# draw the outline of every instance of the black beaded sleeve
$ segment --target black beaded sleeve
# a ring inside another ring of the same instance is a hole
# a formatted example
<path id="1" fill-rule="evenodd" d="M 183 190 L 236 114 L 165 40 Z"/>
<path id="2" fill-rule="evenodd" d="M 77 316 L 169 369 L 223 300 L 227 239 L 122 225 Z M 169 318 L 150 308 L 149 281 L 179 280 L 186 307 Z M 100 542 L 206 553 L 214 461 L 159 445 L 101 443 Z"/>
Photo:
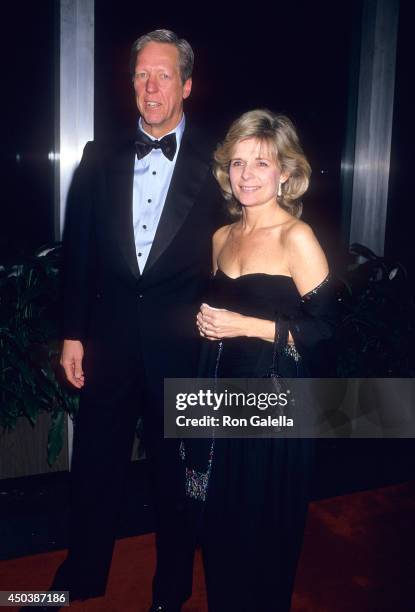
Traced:
<path id="1" fill-rule="evenodd" d="M 298 316 L 292 317 L 279 314 L 279 318 L 287 322 L 289 330 L 293 338 L 297 350 L 300 355 L 309 374 L 315 376 L 331 376 L 335 374 L 335 348 L 332 344 L 338 317 L 335 284 L 329 274 L 319 285 L 310 291 L 301 298 L 301 312 Z"/>

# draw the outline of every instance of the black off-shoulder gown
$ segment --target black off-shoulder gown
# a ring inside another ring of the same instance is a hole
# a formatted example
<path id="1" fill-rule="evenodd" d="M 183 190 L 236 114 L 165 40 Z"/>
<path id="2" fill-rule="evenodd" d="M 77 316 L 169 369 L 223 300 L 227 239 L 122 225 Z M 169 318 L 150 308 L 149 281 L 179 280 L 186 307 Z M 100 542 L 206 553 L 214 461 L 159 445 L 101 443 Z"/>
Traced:
<path id="1" fill-rule="evenodd" d="M 312 469 L 313 441 L 308 439 L 216 439 L 206 499 L 203 541 L 203 552 L 209 604 L 209 612 L 280 612 L 289 610 L 297 563 L 301 549 L 308 502 Z M 249 274 L 233 279 L 218 270 L 212 284 L 211 306 L 224 308 L 250 316 L 272 320 L 281 317 L 287 320 L 296 346 L 286 348 L 280 374 L 287 377 L 306 376 L 312 372 L 306 363 L 314 358 L 319 359 L 320 344 L 329 341 L 333 328 L 332 301 L 328 278 L 310 293 L 301 298 L 292 279 L 283 275 Z M 262 376 L 272 361 L 273 344 L 256 338 L 239 337 L 223 340 L 218 361 L 218 344 L 212 345 L 205 375 L 230 378 Z"/>

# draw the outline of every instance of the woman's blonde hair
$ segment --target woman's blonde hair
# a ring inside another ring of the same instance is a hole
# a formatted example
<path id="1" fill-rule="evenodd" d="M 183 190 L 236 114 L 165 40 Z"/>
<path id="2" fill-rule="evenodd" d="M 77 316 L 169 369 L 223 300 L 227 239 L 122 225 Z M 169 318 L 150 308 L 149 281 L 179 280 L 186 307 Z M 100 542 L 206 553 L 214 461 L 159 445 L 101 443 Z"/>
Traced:
<path id="1" fill-rule="evenodd" d="M 219 144 L 214 154 L 214 174 L 227 201 L 228 210 L 233 217 L 239 217 L 242 213 L 242 205 L 233 197 L 229 176 L 229 168 L 235 146 L 239 142 L 250 138 L 254 138 L 268 146 L 270 151 L 275 155 L 275 159 L 282 173 L 288 174 L 287 180 L 281 184 L 281 195 L 276 197 L 280 206 L 296 217 L 300 217 L 302 210 L 301 197 L 306 191 L 308 187 L 311 168 L 303 152 L 295 127 L 289 118 L 280 114 L 275 114 L 265 109 L 260 109 L 247 112 L 233 122 L 223 142 Z"/>

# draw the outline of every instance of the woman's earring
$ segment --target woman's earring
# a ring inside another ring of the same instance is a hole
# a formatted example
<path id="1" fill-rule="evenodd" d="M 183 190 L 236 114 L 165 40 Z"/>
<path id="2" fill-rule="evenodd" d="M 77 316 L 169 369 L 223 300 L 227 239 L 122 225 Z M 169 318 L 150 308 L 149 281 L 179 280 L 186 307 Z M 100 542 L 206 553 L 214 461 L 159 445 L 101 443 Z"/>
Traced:
<path id="1" fill-rule="evenodd" d="M 277 196 L 280 197 L 282 196 L 282 190 L 281 186 L 282 184 L 280 180 L 278 187 L 278 189 Z"/>

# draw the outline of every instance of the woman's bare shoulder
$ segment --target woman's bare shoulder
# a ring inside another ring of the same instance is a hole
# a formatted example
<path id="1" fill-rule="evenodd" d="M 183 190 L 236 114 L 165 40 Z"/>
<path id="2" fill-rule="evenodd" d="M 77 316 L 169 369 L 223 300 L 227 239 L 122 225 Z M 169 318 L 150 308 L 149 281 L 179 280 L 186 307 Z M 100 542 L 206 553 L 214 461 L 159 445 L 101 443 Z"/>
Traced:
<path id="1" fill-rule="evenodd" d="M 317 241 L 316 237 L 311 227 L 305 222 L 299 219 L 294 219 L 292 223 L 287 223 L 284 233 L 284 239 L 287 247 L 302 248 L 314 245 Z"/>
<path id="2" fill-rule="evenodd" d="M 212 242 L 215 247 L 219 247 L 223 245 L 227 238 L 231 229 L 234 224 L 230 224 L 221 227 L 217 230 L 215 232 L 212 237 Z"/>
<path id="3" fill-rule="evenodd" d="M 298 220 L 287 230 L 286 241 L 286 250 L 288 266 L 295 283 L 301 295 L 303 295 L 318 285 L 328 275 L 328 264 L 324 252 L 311 227 L 303 221 Z"/>

